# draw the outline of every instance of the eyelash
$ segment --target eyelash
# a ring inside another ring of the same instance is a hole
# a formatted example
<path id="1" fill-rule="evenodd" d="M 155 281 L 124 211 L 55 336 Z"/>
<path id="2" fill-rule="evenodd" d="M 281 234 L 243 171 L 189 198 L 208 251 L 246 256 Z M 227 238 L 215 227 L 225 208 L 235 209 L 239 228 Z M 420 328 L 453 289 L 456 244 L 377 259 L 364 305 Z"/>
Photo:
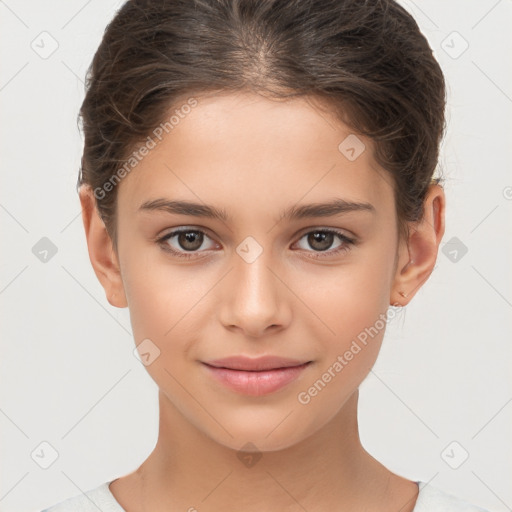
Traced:
<path id="1" fill-rule="evenodd" d="M 333 229 L 324 228 L 322 229 L 317 229 L 306 232 L 299 239 L 299 240 L 312 233 L 324 233 L 333 234 L 338 237 L 343 244 L 336 249 L 323 251 L 314 251 L 312 252 L 318 255 L 311 257 L 314 259 L 321 259 L 341 254 L 350 250 L 352 246 L 357 242 L 338 231 Z M 175 236 L 180 234 L 189 232 L 200 233 L 209 238 L 206 232 L 200 229 L 187 228 L 172 231 L 155 241 L 163 248 L 163 250 L 172 254 L 180 258 L 189 259 L 195 258 L 195 255 L 200 251 L 183 252 L 172 249 L 166 242 Z"/>

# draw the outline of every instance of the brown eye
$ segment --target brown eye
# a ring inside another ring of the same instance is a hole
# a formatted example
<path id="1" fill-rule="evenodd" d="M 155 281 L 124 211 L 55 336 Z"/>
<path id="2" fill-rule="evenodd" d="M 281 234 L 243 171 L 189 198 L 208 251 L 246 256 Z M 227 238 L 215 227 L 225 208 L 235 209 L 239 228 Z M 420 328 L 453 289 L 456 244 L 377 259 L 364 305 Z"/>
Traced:
<path id="1" fill-rule="evenodd" d="M 202 247 L 206 240 L 211 240 L 204 231 L 197 229 L 188 228 L 173 231 L 164 236 L 157 241 L 160 246 L 166 251 L 178 257 L 189 258 L 198 256 L 204 250 L 198 250 Z M 211 241 L 211 246 L 202 249 L 209 249 L 215 247 L 215 244 Z"/>
<path id="2" fill-rule="evenodd" d="M 204 237 L 202 232 L 194 231 L 183 231 L 177 234 L 177 241 L 180 247 L 188 251 L 194 251 L 200 248 L 203 242 Z"/>
<path id="3" fill-rule="evenodd" d="M 308 234 L 307 240 L 309 245 L 316 250 L 321 251 L 325 251 L 331 247 L 334 239 L 334 234 L 331 232 L 320 231 L 316 232 L 312 232 Z"/>
<path id="4" fill-rule="evenodd" d="M 339 255 L 341 253 L 350 250 L 351 246 L 355 244 L 355 240 L 348 237 L 341 232 L 330 229 L 318 229 L 304 234 L 297 243 L 299 248 L 311 253 L 313 258 L 320 258 Z M 301 247 L 300 242 L 305 239 L 307 247 Z M 333 246 L 333 242 L 334 244 L 337 238 L 338 244 Z"/>

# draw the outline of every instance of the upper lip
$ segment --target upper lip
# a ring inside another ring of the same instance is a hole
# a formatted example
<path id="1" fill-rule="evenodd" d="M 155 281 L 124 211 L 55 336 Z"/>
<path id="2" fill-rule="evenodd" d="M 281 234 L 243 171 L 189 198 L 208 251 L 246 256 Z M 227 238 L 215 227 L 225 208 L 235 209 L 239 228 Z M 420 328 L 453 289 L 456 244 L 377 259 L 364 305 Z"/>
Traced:
<path id="1" fill-rule="evenodd" d="M 261 371 L 288 367 L 299 366 L 307 363 L 311 361 L 306 361 L 280 357 L 276 356 L 264 356 L 256 358 L 252 358 L 244 356 L 233 356 L 204 362 L 206 365 L 236 370 L 255 371 Z"/>

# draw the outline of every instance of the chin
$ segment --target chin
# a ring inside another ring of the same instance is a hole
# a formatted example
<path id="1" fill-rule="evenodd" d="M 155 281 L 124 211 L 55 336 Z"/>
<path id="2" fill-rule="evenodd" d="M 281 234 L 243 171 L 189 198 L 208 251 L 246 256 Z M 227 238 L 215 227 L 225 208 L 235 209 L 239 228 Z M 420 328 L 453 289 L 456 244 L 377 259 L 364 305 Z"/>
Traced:
<path id="1" fill-rule="evenodd" d="M 204 434 L 219 444 L 236 451 L 259 452 L 270 452 L 284 450 L 298 444 L 315 432 L 321 425 L 316 428 L 310 423 L 311 419 L 299 418 L 292 413 L 288 417 L 289 409 L 280 408 L 278 414 L 258 415 L 251 417 L 239 415 L 235 418 L 224 416 L 223 425 L 229 433 L 217 425 L 209 425 L 206 430 L 203 424 L 201 429 Z M 302 428 L 298 428 L 299 424 Z"/>
<path id="2" fill-rule="evenodd" d="M 211 437 L 215 442 L 238 453 L 242 452 L 253 453 L 275 452 L 287 449 L 299 443 L 302 439 L 301 437 L 291 438 L 286 432 L 284 436 L 272 435 L 267 437 L 267 432 L 252 433 L 252 430 L 245 433 L 241 433 L 232 437 L 225 436 L 221 438 Z"/>

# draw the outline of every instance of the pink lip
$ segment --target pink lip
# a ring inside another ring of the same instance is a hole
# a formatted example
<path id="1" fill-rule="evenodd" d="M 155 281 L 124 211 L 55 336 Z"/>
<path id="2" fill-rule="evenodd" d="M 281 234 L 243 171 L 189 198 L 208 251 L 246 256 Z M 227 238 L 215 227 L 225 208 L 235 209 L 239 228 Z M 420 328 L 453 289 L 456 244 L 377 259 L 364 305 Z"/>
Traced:
<path id="1" fill-rule="evenodd" d="M 203 363 L 210 373 L 223 384 L 237 392 L 254 396 L 265 395 L 279 390 L 298 377 L 311 361 L 306 362 L 272 356 L 266 356 L 258 358 L 249 358 L 241 356 L 236 356 Z"/>

